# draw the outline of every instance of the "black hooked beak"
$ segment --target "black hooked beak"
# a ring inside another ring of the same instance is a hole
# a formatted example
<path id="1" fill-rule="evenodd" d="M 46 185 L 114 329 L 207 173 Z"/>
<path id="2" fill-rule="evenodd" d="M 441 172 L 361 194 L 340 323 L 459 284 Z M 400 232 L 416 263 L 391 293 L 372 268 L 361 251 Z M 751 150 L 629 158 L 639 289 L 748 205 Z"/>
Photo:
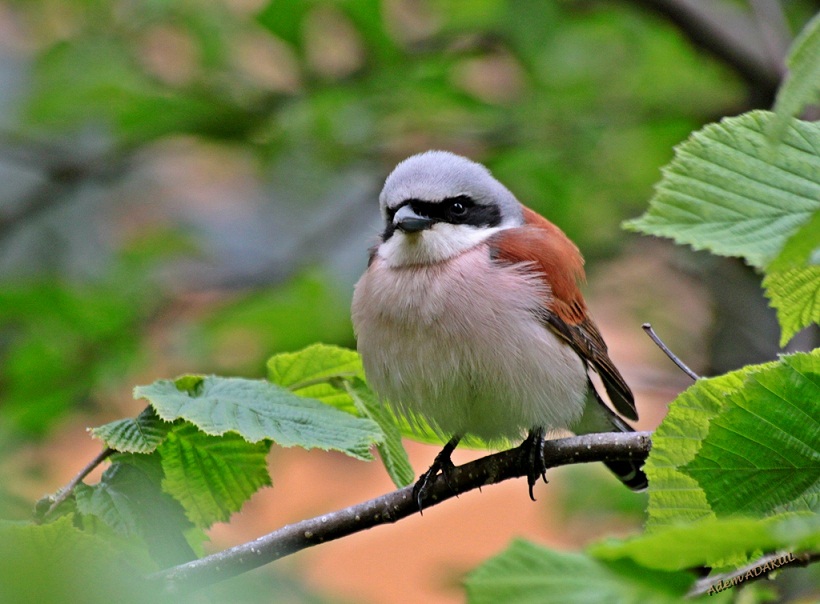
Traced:
<path id="1" fill-rule="evenodd" d="M 396 212 L 393 218 L 393 225 L 397 228 L 406 233 L 414 233 L 419 232 L 428 228 L 433 224 L 433 220 L 418 214 L 412 209 L 410 205 L 404 205 Z"/>

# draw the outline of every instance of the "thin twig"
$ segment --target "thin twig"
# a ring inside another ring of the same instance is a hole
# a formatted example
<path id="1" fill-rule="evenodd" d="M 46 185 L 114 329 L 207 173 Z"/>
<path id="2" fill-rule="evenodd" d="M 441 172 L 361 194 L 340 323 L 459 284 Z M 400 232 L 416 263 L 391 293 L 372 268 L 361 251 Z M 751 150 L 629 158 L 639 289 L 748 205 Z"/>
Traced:
<path id="1" fill-rule="evenodd" d="M 768 573 L 782 567 L 791 566 L 805 567 L 812 563 L 820 561 L 820 553 L 814 552 L 809 552 L 798 554 L 789 554 L 777 553 L 764 556 L 748 565 L 734 571 L 706 577 L 697 580 L 687 594 L 687 598 L 695 598 L 710 593 L 716 593 L 730 587 L 738 586 L 749 581 L 758 580 L 767 577 Z M 787 562 L 776 567 L 774 563 L 785 558 L 792 558 Z M 766 569 L 766 564 L 775 568 Z"/>
<path id="2" fill-rule="evenodd" d="M 53 502 L 49 507 L 44 516 L 48 516 L 56 510 L 58 506 L 68 498 L 79 483 L 98 466 L 106 459 L 116 451 L 111 448 L 107 448 L 102 451 L 85 466 L 69 483 L 58 492 Z"/>
<path id="3" fill-rule="evenodd" d="M 381 525 L 395 522 L 418 512 L 412 485 L 380 497 L 334 512 L 286 526 L 252 541 L 209 556 L 155 573 L 150 579 L 164 582 L 169 592 L 203 587 L 243 573 L 307 548 Z M 645 459 L 651 447 L 651 433 L 647 432 L 594 434 L 546 441 L 544 456 L 547 467 L 599 461 L 634 460 Z M 491 455 L 455 468 L 446 480 L 439 475 L 425 493 L 423 502 L 425 509 L 470 490 L 509 479 L 523 476 L 527 473 L 528 459 L 520 447 Z M 522 488 L 522 497 L 527 491 Z"/>
<path id="4" fill-rule="evenodd" d="M 646 323 L 641 326 L 644 330 L 658 347 L 685 373 L 693 380 L 698 380 L 699 376 L 694 372 L 673 353 L 671 351 L 664 343 L 654 331 L 650 323 Z"/>

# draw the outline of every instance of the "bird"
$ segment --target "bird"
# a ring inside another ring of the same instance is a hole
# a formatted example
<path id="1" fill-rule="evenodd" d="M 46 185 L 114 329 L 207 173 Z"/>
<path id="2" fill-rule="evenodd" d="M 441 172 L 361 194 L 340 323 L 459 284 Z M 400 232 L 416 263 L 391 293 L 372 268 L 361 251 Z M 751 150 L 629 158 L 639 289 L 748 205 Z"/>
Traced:
<path id="1" fill-rule="evenodd" d="M 447 443 L 415 485 L 413 495 L 420 511 L 428 488 L 440 473 L 446 480 L 455 467 L 450 456 L 461 440 L 470 435 L 491 444 L 523 439 L 530 499 L 539 477 L 546 481 L 544 454 L 546 434 L 565 429 L 577 434 L 634 430 L 623 418 L 638 420 L 633 393 L 610 358 L 606 344 L 589 313 L 580 289 L 585 277 L 581 252 L 559 227 L 521 203 L 484 165 L 447 151 L 430 150 L 400 161 L 386 179 L 378 199 L 384 227 L 377 243 L 370 248 L 368 266 L 354 287 L 351 316 L 366 379 L 379 398 L 414 425 L 427 424 Z M 629 489 L 643 490 L 648 480 L 638 464 L 630 461 L 608 461 L 607 465 Z M 597 372 L 615 412 L 606 405 L 589 376 Z"/>

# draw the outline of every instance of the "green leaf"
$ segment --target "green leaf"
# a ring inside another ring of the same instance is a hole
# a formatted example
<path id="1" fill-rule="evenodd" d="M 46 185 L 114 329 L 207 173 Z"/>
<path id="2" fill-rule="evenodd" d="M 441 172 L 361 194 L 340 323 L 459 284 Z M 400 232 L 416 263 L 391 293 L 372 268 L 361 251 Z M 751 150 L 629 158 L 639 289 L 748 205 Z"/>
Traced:
<path id="1" fill-rule="evenodd" d="M 390 409 L 379 400 L 366 384 L 360 356 L 356 351 L 331 345 L 315 344 L 295 353 L 284 353 L 276 355 L 268 361 L 268 375 L 270 380 L 278 385 L 287 387 L 299 395 L 314 398 L 339 409 L 374 421 L 380 426 L 385 440 L 377 445 L 377 449 L 394 484 L 401 488 L 413 482 L 415 476 L 401 441 L 400 423 Z"/>
<path id="2" fill-rule="evenodd" d="M 811 258 L 820 247 L 820 212 L 817 212 L 799 231 L 788 240 L 780 254 L 766 269 L 766 276 L 763 282 L 767 295 L 771 300 L 771 304 L 777 311 L 778 320 L 781 326 L 781 336 L 780 345 L 785 346 L 798 331 L 814 323 L 820 322 L 820 265 Z"/>
<path id="3" fill-rule="evenodd" d="M 820 31 L 820 14 L 816 14 L 805 26 L 793 44 L 786 61 L 789 70 L 778 92 L 774 107 L 776 117 L 771 123 L 769 133 L 774 139 L 778 139 L 783 133 L 790 117 L 799 115 L 806 105 L 817 103 L 820 98 Z"/>
<path id="4" fill-rule="evenodd" d="M 666 527 L 656 531 L 623 540 L 608 540 L 592 545 L 588 551 L 598 559 L 611 561 L 626 558 L 648 568 L 671 571 L 704 566 L 714 567 L 739 566 L 745 564 L 750 556 L 760 552 L 768 552 L 795 547 L 797 543 L 809 541 L 811 535 L 807 535 L 805 523 L 792 526 L 785 524 L 783 515 L 764 519 L 739 517 L 733 518 L 711 518 L 691 523 Z M 813 522 L 815 535 L 820 529 L 818 523 Z M 802 530 L 797 539 L 798 527 Z"/>
<path id="5" fill-rule="evenodd" d="M 349 414 L 357 416 L 361 416 L 352 399 L 348 393 L 344 390 L 343 385 L 344 379 L 334 383 L 324 382 L 304 386 L 293 392 L 299 396 L 316 400 Z"/>
<path id="6" fill-rule="evenodd" d="M 820 514 L 814 513 L 808 514 L 800 513 L 788 515 L 783 519 L 768 525 L 780 548 L 792 552 L 808 551 L 813 552 L 820 551 Z"/>
<path id="7" fill-rule="evenodd" d="M 295 353 L 281 353 L 270 358 L 267 363 L 268 373 L 268 378 L 271 382 L 295 391 L 317 383 L 324 382 L 332 378 L 345 378 L 364 377 L 360 356 L 356 351 L 326 344 L 315 344 Z"/>
<path id="8" fill-rule="evenodd" d="M 79 484 L 75 492 L 78 511 L 82 514 L 97 517 L 119 534 L 126 537 L 139 536 L 146 543 L 152 556 L 162 567 L 181 563 L 196 557 L 184 534 L 193 527 L 186 518 L 183 509 L 177 501 L 161 490 L 162 472 L 159 455 L 119 454 L 114 457 L 112 465 L 104 472 L 101 481 L 93 486 Z"/>
<path id="9" fill-rule="evenodd" d="M 695 479 L 704 492 L 711 509 L 720 516 L 740 513 L 762 515 L 767 514 L 778 508 L 802 507 L 820 491 L 820 349 L 810 354 L 799 354 L 783 357 L 779 363 L 748 373 L 741 387 L 725 395 L 722 411 L 710 422 L 709 431 L 693 459 L 680 468 L 686 474 Z"/>
<path id="10" fill-rule="evenodd" d="M 709 421 L 719 413 L 722 408 L 724 394 L 741 385 L 745 371 L 741 370 L 715 378 L 698 380 L 695 384 L 679 395 L 670 405 L 668 414 L 653 434 L 651 451 L 643 468 L 649 479 L 649 495 L 647 528 L 652 529 L 664 525 L 679 522 L 689 522 L 714 516 L 702 489 L 693 478 L 682 472 L 680 468 L 693 459 L 709 429 Z"/>
<path id="11" fill-rule="evenodd" d="M 91 435 L 103 441 L 107 447 L 121 452 L 146 454 L 154 451 L 165 438 L 171 425 L 158 417 L 153 407 L 149 406 L 135 418 L 128 418 L 108 423 L 90 430 Z"/>
<path id="12" fill-rule="evenodd" d="M 378 445 L 377 449 L 390 477 L 398 488 L 404 487 L 414 482 L 415 474 L 402 443 L 400 430 L 395 417 L 385 405 L 381 403 L 363 380 L 357 378 L 351 381 L 345 380 L 344 384 L 347 392 L 355 403 L 356 407 L 362 415 L 376 421 L 384 433 L 384 442 Z"/>
<path id="13" fill-rule="evenodd" d="M 406 425 L 399 421 L 390 409 L 380 401 L 364 381 L 364 373 L 359 353 L 349 349 L 322 344 L 315 344 L 295 353 L 277 354 L 268 361 L 268 377 L 274 383 L 287 387 L 301 396 L 311 397 L 350 413 L 373 420 L 378 424 L 384 435 L 384 441 L 377 445 L 380 456 L 394 484 L 400 488 L 414 482 L 415 475 L 401 441 L 401 427 Z"/>
<path id="14" fill-rule="evenodd" d="M 182 504 L 188 518 L 199 528 L 209 528 L 214 522 L 227 521 L 260 487 L 272 485 L 267 469 L 266 457 L 270 447 L 269 440 L 251 444 L 237 434 L 229 433 L 219 437 L 207 435 L 188 423 L 173 429 L 159 449 L 164 474 L 162 488 Z"/>
<path id="15" fill-rule="evenodd" d="M 653 531 L 663 526 L 753 510 L 759 514 L 779 509 L 808 509 L 817 497 L 818 446 L 820 442 L 817 383 L 819 351 L 810 354 L 799 354 L 783 357 L 779 362 L 747 367 L 716 378 L 699 380 L 674 400 L 668 414 L 653 436 L 653 446 L 644 468 L 649 478 L 648 528 Z"/>
<path id="16" fill-rule="evenodd" d="M 773 118 L 771 113 L 756 111 L 712 124 L 695 133 L 676 149 L 674 160 L 663 169 L 663 176 L 650 203 L 649 211 L 638 219 L 625 223 L 625 228 L 664 237 L 721 255 L 742 257 L 753 266 L 763 267 L 776 256 L 786 242 L 820 207 L 820 124 L 791 120 L 783 141 L 775 150 L 769 144 L 764 131 Z"/>
<path id="17" fill-rule="evenodd" d="M 315 448 L 340 451 L 359 459 L 373 459 L 369 447 L 382 441 L 383 436 L 377 424 L 369 419 L 355 417 L 314 400 L 301 397 L 277 385 L 260 380 L 206 376 L 185 376 L 176 381 L 160 380 L 150 385 L 136 387 L 134 397 L 147 399 L 166 422 L 184 418 L 209 435 L 219 435 L 234 431 L 250 443 L 270 439 L 282 446 L 288 447 L 297 445 L 307 449 Z"/>
<path id="18" fill-rule="evenodd" d="M 555 552 L 521 540 L 514 542 L 506 551 L 486 562 L 467 577 L 466 584 L 470 604 L 545 604 L 555 603 L 565 604 L 599 602 L 679 603 L 695 578 L 686 572 L 663 572 L 625 563 L 608 564 L 582 554 Z"/>
<path id="19" fill-rule="evenodd" d="M 790 269 L 773 272 L 767 275 L 763 282 L 767 295 L 771 300 L 771 304 L 777 311 L 777 315 L 781 328 L 780 347 L 786 346 L 793 336 L 804 328 L 820 321 L 820 266 L 809 266 L 807 267 Z"/>

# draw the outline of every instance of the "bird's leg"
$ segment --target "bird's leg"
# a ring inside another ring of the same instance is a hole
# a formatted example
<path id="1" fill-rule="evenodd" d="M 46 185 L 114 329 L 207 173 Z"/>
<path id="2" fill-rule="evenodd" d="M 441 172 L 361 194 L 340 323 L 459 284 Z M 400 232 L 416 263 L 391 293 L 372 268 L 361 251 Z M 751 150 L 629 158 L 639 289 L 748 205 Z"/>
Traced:
<path id="1" fill-rule="evenodd" d="M 449 475 L 455 467 L 451 460 L 451 455 L 461 440 L 461 436 L 454 436 L 448 441 L 444 447 L 435 458 L 433 463 L 427 471 L 420 476 L 413 489 L 413 496 L 421 513 L 422 509 L 422 500 L 425 495 L 428 488 L 437 475 L 441 474 L 448 486 L 452 489 L 449 480 Z"/>
<path id="2" fill-rule="evenodd" d="M 539 477 L 547 484 L 546 471 L 546 464 L 544 459 L 545 443 L 545 429 L 541 427 L 537 427 L 532 429 L 520 447 L 524 455 L 528 470 L 527 474 L 530 499 L 535 501 L 533 489 Z"/>

